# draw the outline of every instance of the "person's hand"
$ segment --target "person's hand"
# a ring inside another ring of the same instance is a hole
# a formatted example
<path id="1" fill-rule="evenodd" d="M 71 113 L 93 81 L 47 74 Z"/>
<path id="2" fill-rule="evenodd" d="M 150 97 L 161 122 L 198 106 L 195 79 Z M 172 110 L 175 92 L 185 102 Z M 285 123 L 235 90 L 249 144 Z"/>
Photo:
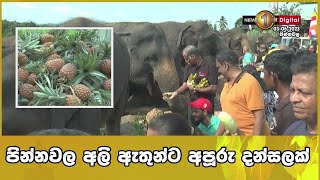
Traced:
<path id="1" fill-rule="evenodd" d="M 168 92 L 163 94 L 163 99 L 167 99 L 169 97 L 170 100 L 176 97 L 178 94 L 177 92 Z M 170 96 L 170 97 L 169 96 Z"/>
<path id="2" fill-rule="evenodd" d="M 195 91 L 195 89 L 192 85 L 188 85 L 189 90 L 191 91 Z"/>

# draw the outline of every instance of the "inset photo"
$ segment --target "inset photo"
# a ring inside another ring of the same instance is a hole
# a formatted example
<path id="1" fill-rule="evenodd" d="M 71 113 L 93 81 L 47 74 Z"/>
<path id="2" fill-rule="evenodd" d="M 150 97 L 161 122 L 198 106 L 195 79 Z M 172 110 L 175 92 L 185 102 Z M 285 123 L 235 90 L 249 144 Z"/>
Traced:
<path id="1" fill-rule="evenodd" d="M 29 28 L 16 27 L 16 108 L 113 108 L 113 28 L 65 28 L 45 27 Z"/>

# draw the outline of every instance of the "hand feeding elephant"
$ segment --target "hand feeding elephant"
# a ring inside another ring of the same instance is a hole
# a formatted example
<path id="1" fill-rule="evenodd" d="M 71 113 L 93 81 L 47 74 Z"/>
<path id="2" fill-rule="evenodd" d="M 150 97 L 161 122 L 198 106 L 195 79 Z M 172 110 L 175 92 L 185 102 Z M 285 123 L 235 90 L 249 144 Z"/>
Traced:
<path id="1" fill-rule="evenodd" d="M 53 128 L 71 128 L 81 130 L 98 136 L 100 128 L 103 123 L 106 123 L 107 131 L 108 135 L 120 135 L 120 121 L 124 111 L 128 96 L 128 84 L 130 73 L 130 66 L 129 57 L 126 46 L 118 36 L 114 35 L 114 93 L 114 109 L 15 109 L 15 53 L 13 52 L 3 58 L 3 81 L 2 86 L 7 88 L 3 88 L 3 119 L 2 121 L 3 135 L 25 135 L 37 130 Z M 63 27 L 105 27 L 105 25 L 95 22 L 85 18 L 76 18 L 60 25 Z"/>
<path id="2" fill-rule="evenodd" d="M 163 31 L 154 24 L 150 23 L 114 23 L 114 31 L 121 36 L 121 37 L 127 44 L 130 57 L 131 67 L 131 77 L 130 79 L 131 93 L 135 93 L 135 91 L 139 91 L 139 87 L 143 87 L 147 88 L 150 95 L 155 98 L 158 102 L 162 102 L 162 93 L 176 90 L 179 86 L 179 77 L 177 73 L 176 66 L 172 57 L 170 54 L 170 50 L 164 35 Z M 183 106 L 186 102 L 185 103 L 182 97 L 167 102 L 172 111 L 184 114 L 186 113 Z"/>
<path id="3" fill-rule="evenodd" d="M 194 22 L 183 23 L 171 22 L 166 22 L 157 24 L 163 31 L 166 37 L 169 46 L 171 51 L 171 54 L 174 58 L 176 67 L 179 75 L 180 85 L 182 85 L 183 77 L 183 71 L 186 64 L 184 59 L 182 55 L 182 52 L 185 47 L 189 45 L 194 45 L 199 49 L 202 56 L 206 61 L 206 62 L 211 63 L 215 66 L 215 57 L 218 52 L 224 50 L 228 49 L 227 45 L 222 38 L 219 33 L 216 32 L 211 29 L 206 21 L 198 21 Z M 219 109 L 219 91 L 220 87 L 218 85 L 217 92 L 216 105 L 217 105 L 215 109 Z M 219 83 L 221 87 L 224 84 Z"/>

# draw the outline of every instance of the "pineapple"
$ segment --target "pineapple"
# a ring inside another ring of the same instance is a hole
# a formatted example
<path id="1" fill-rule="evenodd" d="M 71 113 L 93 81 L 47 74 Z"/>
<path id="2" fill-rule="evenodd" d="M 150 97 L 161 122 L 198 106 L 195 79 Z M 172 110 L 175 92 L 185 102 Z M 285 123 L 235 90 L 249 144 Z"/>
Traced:
<path id="1" fill-rule="evenodd" d="M 40 36 L 40 40 L 41 44 L 44 44 L 48 42 L 54 42 L 55 38 L 53 35 L 49 34 L 44 34 Z"/>
<path id="2" fill-rule="evenodd" d="M 109 77 L 111 77 L 111 60 L 109 59 L 105 59 L 107 60 L 103 60 L 100 65 L 100 69 L 103 73 Z"/>
<path id="3" fill-rule="evenodd" d="M 32 85 L 36 85 L 36 82 L 38 78 L 36 74 L 31 73 L 28 78 L 27 81 L 27 83 Z"/>
<path id="4" fill-rule="evenodd" d="M 91 92 L 90 88 L 89 88 L 86 86 L 82 84 L 78 84 L 74 86 L 74 91 L 75 95 L 81 99 L 83 101 L 87 101 L 91 94 Z"/>
<path id="5" fill-rule="evenodd" d="M 77 72 L 77 69 L 75 65 L 71 63 L 68 63 L 66 64 L 60 69 L 59 73 L 59 77 L 64 78 L 67 82 L 72 80 L 72 78 L 73 80 Z"/>
<path id="6" fill-rule="evenodd" d="M 103 85 L 103 88 L 106 90 L 110 91 L 111 89 L 111 80 L 109 79 L 105 81 Z"/>
<path id="7" fill-rule="evenodd" d="M 54 43 L 52 42 L 47 42 L 43 44 L 42 47 L 43 48 L 50 48 L 54 47 Z"/>
<path id="8" fill-rule="evenodd" d="M 29 72 L 22 68 L 19 68 L 18 71 L 18 77 L 19 81 L 23 81 L 23 82 L 27 81 L 27 80 L 29 76 Z"/>
<path id="9" fill-rule="evenodd" d="M 58 72 L 59 72 L 61 68 L 65 65 L 65 63 L 63 59 L 52 59 L 54 60 L 47 61 L 45 65 L 46 65 L 47 70 L 52 73 L 57 71 Z"/>
<path id="10" fill-rule="evenodd" d="M 21 96 L 29 100 L 32 100 L 34 98 L 34 94 L 33 93 L 36 89 L 33 85 L 25 83 L 25 84 L 20 85 L 19 88 L 19 92 Z"/>
<path id="11" fill-rule="evenodd" d="M 20 52 L 18 54 L 18 60 L 19 66 L 23 66 L 27 64 L 28 60 L 28 58 L 24 53 Z"/>
<path id="12" fill-rule="evenodd" d="M 66 99 L 65 105 L 68 106 L 79 106 L 81 105 L 81 101 L 77 96 L 73 95 L 68 95 L 67 94 Z"/>
<path id="13" fill-rule="evenodd" d="M 54 53 L 50 55 L 47 60 L 48 61 L 55 59 L 61 59 L 61 56 L 56 53 Z"/>

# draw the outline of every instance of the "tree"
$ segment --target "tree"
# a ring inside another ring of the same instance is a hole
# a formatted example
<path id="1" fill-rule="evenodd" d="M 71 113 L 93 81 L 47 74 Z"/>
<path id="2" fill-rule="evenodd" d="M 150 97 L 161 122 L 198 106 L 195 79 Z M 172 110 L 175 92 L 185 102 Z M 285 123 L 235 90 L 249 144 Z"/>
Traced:
<path id="1" fill-rule="evenodd" d="M 242 22 L 243 18 L 241 16 L 235 23 L 235 27 L 241 27 L 242 26 Z"/>
<path id="2" fill-rule="evenodd" d="M 219 29 L 220 31 L 224 30 L 228 30 L 227 29 L 228 24 L 226 18 L 223 16 L 221 16 L 219 22 L 218 20 L 219 25 Z"/>
<path id="3" fill-rule="evenodd" d="M 213 29 L 217 31 L 217 23 L 215 23 L 213 27 Z"/>
<path id="4" fill-rule="evenodd" d="M 301 9 L 299 8 L 300 4 L 299 3 L 295 3 L 293 4 L 289 7 L 288 8 L 289 2 L 286 2 L 285 4 L 280 7 L 276 7 L 278 6 L 272 8 L 271 11 L 273 14 L 278 15 L 300 15 L 301 13 Z"/>

